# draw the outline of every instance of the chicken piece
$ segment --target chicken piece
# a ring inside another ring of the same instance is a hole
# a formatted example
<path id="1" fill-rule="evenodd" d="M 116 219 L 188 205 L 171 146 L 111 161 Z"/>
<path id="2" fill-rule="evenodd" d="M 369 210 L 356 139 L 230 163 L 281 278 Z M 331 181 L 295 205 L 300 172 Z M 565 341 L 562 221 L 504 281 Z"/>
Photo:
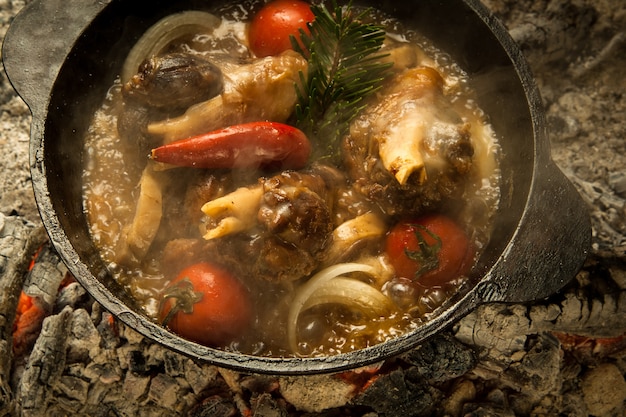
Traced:
<path id="1" fill-rule="evenodd" d="M 190 106 L 210 99 L 221 93 L 223 88 L 223 77 L 219 68 L 204 58 L 186 53 L 171 53 L 160 56 L 154 56 L 144 61 L 135 75 L 121 87 L 123 101 L 117 121 L 117 126 L 121 139 L 132 145 L 133 160 L 137 160 L 160 142 L 160 138 L 151 137 L 146 130 L 149 123 L 168 117 L 180 116 Z"/>
<path id="2" fill-rule="evenodd" d="M 300 79 L 301 71 L 306 77 L 307 61 L 302 56 L 293 51 L 287 51 L 280 55 L 263 58 L 247 64 L 239 65 L 230 64 L 222 70 L 224 86 L 221 94 L 209 100 L 192 106 L 182 116 L 153 123 L 148 126 L 148 133 L 162 136 L 166 143 L 221 128 L 230 125 L 260 120 L 285 122 L 292 112 L 297 101 L 296 86 Z"/>
<path id="3" fill-rule="evenodd" d="M 204 58 L 186 53 L 172 53 L 146 59 L 141 65 L 137 74 L 122 86 L 121 92 L 125 100 L 138 102 L 152 108 L 185 109 L 192 105 L 209 99 L 221 93 L 223 86 L 223 79 L 220 68 Z"/>
<path id="4" fill-rule="evenodd" d="M 407 42 L 398 42 L 387 39 L 380 52 L 384 56 L 379 60 L 383 63 L 392 63 L 392 71 L 402 71 L 408 68 L 415 67 L 420 60 L 425 59 L 425 55 L 416 44 Z"/>
<path id="5" fill-rule="evenodd" d="M 326 173 L 285 171 L 273 177 L 260 179 L 258 185 L 239 188 L 233 192 L 205 204 L 201 210 L 207 215 L 204 238 L 207 242 L 203 247 L 203 255 L 238 271 L 239 275 L 272 282 L 288 282 L 305 277 L 317 267 L 327 245 L 332 237 L 331 205 L 333 201 L 332 187 L 324 180 L 332 177 Z"/>
<path id="6" fill-rule="evenodd" d="M 325 247 L 332 230 L 332 226 L 327 187 L 321 176 L 290 171 L 286 171 L 265 181 L 263 185 L 263 200 L 256 218 L 263 228 L 287 244 L 295 245 L 314 255 L 318 253 Z"/>
<path id="7" fill-rule="evenodd" d="M 160 227 L 153 244 L 153 248 L 163 248 L 171 239 L 188 238 L 202 239 L 202 235 L 198 225 L 205 216 L 200 209 L 208 201 L 216 199 L 233 190 L 232 177 L 218 171 L 200 170 L 168 170 L 159 172 L 162 178 L 167 178 L 167 185 L 162 189 L 163 199 L 162 218 Z"/>
<path id="8" fill-rule="evenodd" d="M 328 248 L 324 261 L 324 265 L 330 265 L 341 262 L 347 262 L 350 258 L 356 254 L 360 254 L 369 244 L 378 242 L 388 230 L 382 216 L 369 212 L 346 221 L 334 229 L 332 235 L 332 242 Z"/>
<path id="9" fill-rule="evenodd" d="M 387 215 L 416 214 L 424 210 L 434 209 L 445 199 L 460 191 L 460 185 L 472 167 L 473 146 L 470 135 L 470 128 L 452 108 L 443 93 L 443 80 L 436 70 L 426 67 L 415 67 L 407 70 L 396 76 L 380 94 L 377 102 L 367 108 L 352 124 L 349 133 L 343 143 L 344 161 L 356 189 L 376 203 Z"/>
<path id="10" fill-rule="evenodd" d="M 263 190 L 261 186 L 254 186 L 252 187 L 241 187 L 234 191 L 224 196 L 208 202 L 202 206 L 201 210 L 207 216 L 209 220 L 204 226 L 206 230 L 203 237 L 207 240 L 213 239 L 240 232 L 250 229 L 256 225 L 256 214 L 259 210 L 261 198 L 263 194 Z"/>
<path id="11" fill-rule="evenodd" d="M 137 201 L 135 214 L 131 222 L 123 230 L 118 243 L 118 250 L 115 252 L 119 254 L 117 261 L 122 264 L 136 264 L 142 261 L 150 248 L 155 237 L 159 229 L 163 212 L 162 205 L 162 188 L 165 183 L 164 178 L 159 178 L 158 174 L 153 170 L 150 164 L 143 171 L 139 184 L 139 195 Z"/>

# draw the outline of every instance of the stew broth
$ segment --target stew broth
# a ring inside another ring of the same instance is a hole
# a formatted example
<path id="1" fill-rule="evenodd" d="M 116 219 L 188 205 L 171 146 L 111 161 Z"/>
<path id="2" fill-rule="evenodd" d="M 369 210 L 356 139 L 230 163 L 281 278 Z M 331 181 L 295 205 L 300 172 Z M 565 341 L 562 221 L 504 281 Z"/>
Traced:
<path id="1" fill-rule="evenodd" d="M 247 26 L 262 4 L 255 2 L 210 10 L 216 20 L 210 27 L 180 36 L 156 53 L 157 65 L 190 66 L 203 77 L 190 92 L 200 91 L 197 101 L 155 98 L 148 104 L 124 89 L 129 80 L 123 73 L 111 87 L 100 109 L 95 114 L 85 141 L 84 202 L 92 237 L 111 273 L 144 308 L 147 315 L 161 322 L 164 299 L 173 280 L 188 266 L 206 261 L 227 270 L 246 290 L 252 316 L 243 332 L 213 344 L 220 348 L 263 356 L 332 355 L 381 343 L 417 327 L 468 281 L 469 270 L 435 284 L 420 281 L 420 276 L 399 275 L 387 249 L 392 228 L 404 221 L 436 215 L 452 219 L 464 232 L 472 247 L 470 264 L 475 263 L 488 242 L 499 199 L 498 143 L 487 117 L 476 104 L 465 72 L 420 34 L 418 28 L 405 28 L 393 19 L 376 12 L 367 15 L 386 30 L 383 59 L 394 63 L 380 89 L 366 100 L 366 105 L 340 140 L 341 156 L 336 160 L 318 159 L 315 138 L 311 138 L 312 156 L 303 168 L 277 169 L 272 164 L 243 168 L 200 168 L 175 166 L 150 159 L 151 150 L 164 144 L 235 125 L 273 121 L 292 126 L 296 106 L 289 101 L 308 63 L 293 50 L 276 57 L 256 58 L 248 48 Z M 198 109 L 218 97 L 219 112 Z M 393 164 L 407 155 L 417 156 L 410 167 Z M 214 115 L 201 122 L 191 121 L 194 111 Z M 274 80 L 288 72 L 290 77 L 280 85 Z M 190 95 L 182 86 L 175 89 Z"/>

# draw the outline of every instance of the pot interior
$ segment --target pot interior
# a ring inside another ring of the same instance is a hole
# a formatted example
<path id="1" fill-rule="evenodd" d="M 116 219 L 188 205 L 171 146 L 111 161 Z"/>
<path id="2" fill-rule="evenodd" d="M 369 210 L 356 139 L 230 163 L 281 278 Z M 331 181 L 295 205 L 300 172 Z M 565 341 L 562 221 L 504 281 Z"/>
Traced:
<path id="1" fill-rule="evenodd" d="M 55 213 L 42 213 L 45 222 L 52 217 L 56 218 L 65 235 L 56 238 L 70 244 L 57 246 L 70 269 L 98 301 L 129 324 L 146 335 L 177 350 L 227 366 L 265 372 L 313 372 L 328 369 L 341 369 L 376 361 L 400 352 L 420 342 L 410 335 L 397 342 L 392 341 L 378 348 L 332 358 L 299 361 L 277 361 L 271 358 L 248 358 L 243 361 L 235 355 L 196 346 L 162 330 L 144 315 L 134 301 L 109 274 L 91 240 L 82 202 L 83 139 L 93 113 L 100 106 L 107 89 L 119 73 L 125 57 L 136 39 L 158 19 L 173 12 L 189 9 L 211 9 L 216 2 L 192 0 L 185 1 L 143 0 L 128 2 L 113 0 L 91 24 L 77 41 L 62 67 L 50 96 L 50 104 L 46 115 L 43 145 L 43 161 L 48 195 Z M 474 272 L 474 281 L 478 282 L 496 262 L 508 244 L 524 212 L 534 171 L 536 140 L 529 103 L 518 73 L 507 51 L 513 47 L 504 36 L 504 48 L 499 38 L 504 32 L 498 27 L 494 33 L 474 10 L 477 6 L 471 2 L 455 1 L 418 0 L 409 2 L 385 1 L 374 6 L 401 19 L 407 26 L 416 28 L 449 54 L 469 75 L 479 96 L 479 106 L 485 110 L 498 137 L 502 152 L 500 163 L 502 176 L 500 213 L 497 217 L 494 235 Z M 453 309 L 460 295 L 448 303 L 447 308 Z"/>

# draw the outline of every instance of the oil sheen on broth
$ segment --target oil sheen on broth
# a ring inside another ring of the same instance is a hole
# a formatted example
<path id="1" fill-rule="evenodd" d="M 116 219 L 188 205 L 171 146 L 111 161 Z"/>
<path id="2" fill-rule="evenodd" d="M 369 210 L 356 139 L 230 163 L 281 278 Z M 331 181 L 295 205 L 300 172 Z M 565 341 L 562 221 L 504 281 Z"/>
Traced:
<path id="1" fill-rule="evenodd" d="M 297 170 L 262 166 L 251 168 L 181 168 L 149 159 L 150 150 L 163 144 L 234 125 L 271 121 L 292 124 L 299 74 L 307 72 L 305 59 L 292 50 L 273 57 L 255 58 L 247 47 L 247 23 L 261 5 L 252 3 L 245 7 L 233 5 L 211 11 L 215 20 L 206 28 L 176 39 L 149 61 L 141 81 L 131 89 L 127 73 L 116 80 L 93 119 L 85 140 L 84 203 L 93 240 L 113 275 L 155 321 L 169 284 L 187 266 L 205 261 L 229 271 L 248 291 L 252 317 L 244 332 L 214 344 L 218 348 L 265 356 L 305 355 L 310 356 L 331 355 L 374 345 L 416 328 L 468 281 L 468 270 L 439 282 L 421 282 L 419 277 L 399 274 L 387 249 L 391 229 L 405 220 L 440 216 L 451 219 L 463 230 L 471 245 L 471 267 L 489 240 L 491 223 L 499 201 L 498 143 L 486 116 L 476 104 L 466 75 L 444 51 L 438 50 L 415 29 L 408 29 L 378 12 L 370 15 L 387 30 L 383 51 L 394 65 L 379 91 L 371 97 L 340 142 L 341 157 L 334 162 L 313 159 Z"/>

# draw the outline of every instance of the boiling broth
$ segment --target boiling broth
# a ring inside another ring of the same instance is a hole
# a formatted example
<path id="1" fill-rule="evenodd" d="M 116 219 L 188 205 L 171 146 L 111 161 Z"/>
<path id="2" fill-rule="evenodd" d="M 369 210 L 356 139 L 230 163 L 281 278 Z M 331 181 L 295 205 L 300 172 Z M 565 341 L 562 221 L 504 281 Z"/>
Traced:
<path id="1" fill-rule="evenodd" d="M 251 295 L 252 321 L 246 332 L 218 346 L 224 349 L 265 356 L 310 356 L 331 355 L 375 345 L 415 329 L 468 281 L 468 273 L 452 278 L 444 285 L 428 287 L 397 275 L 383 246 L 390 229 L 404 217 L 417 217 L 435 212 L 453 218 L 464 230 L 475 248 L 474 263 L 490 239 L 491 225 L 499 200 L 498 144 L 487 118 L 476 103 L 467 76 L 444 51 L 439 50 L 419 33 L 419 28 L 406 28 L 380 13 L 371 13 L 372 18 L 385 27 L 389 46 L 410 48 L 417 61 L 397 71 L 386 81 L 379 94 L 371 97 L 361 115 L 351 124 L 351 133 L 372 130 L 373 118 L 367 111 L 382 106 L 385 92 L 391 93 L 400 74 L 418 67 L 433 68 L 442 78 L 441 96 L 431 114 L 453 113 L 464 127 L 472 146 L 471 166 L 461 179 L 455 179 L 453 190 L 437 204 L 420 204 L 390 209 L 363 190 L 376 190 L 376 184 L 357 182 L 344 161 L 326 166 L 324 161 L 312 161 L 300 170 L 232 169 L 203 169 L 165 166 L 150 160 L 146 149 L 160 145 L 163 136 L 147 135 L 151 145 L 144 149 L 120 131 L 120 119 L 129 106 L 122 92 L 124 82 L 120 78 L 111 87 L 100 109 L 95 113 L 85 141 L 84 204 L 93 240 L 113 275 L 143 307 L 147 315 L 157 320 L 165 292 L 177 273 L 191 262 L 210 261 L 230 269 Z M 258 224 L 224 238 L 220 237 L 198 251 L 196 245 L 204 245 L 203 236 L 221 220 L 211 219 L 199 209 L 210 201 L 197 201 L 198 196 L 211 196 L 213 202 L 240 189 L 252 189 L 260 184 L 268 190 L 272 181 L 303 181 L 300 177 L 320 183 L 331 197 L 320 199 L 328 202 L 329 223 L 333 232 L 351 220 L 374 213 L 384 232 L 357 240 L 345 251 L 333 249 L 332 233 L 313 258 L 314 265 L 304 274 L 283 279 L 263 279 L 245 273 L 250 257 L 241 248 L 256 251 L 260 234 Z M 227 77 L 236 65 L 259 62 L 247 49 L 246 26 L 260 4 L 252 3 L 245 6 L 228 6 L 211 12 L 221 21 L 215 30 L 177 39 L 166 50 L 205 58 L 215 63 Z M 370 287 L 394 307 L 387 314 L 379 314 L 384 308 L 359 306 L 359 301 L 344 295 L 351 302 L 331 301 L 337 297 L 319 295 L 316 302 L 308 300 L 293 310 L 307 284 L 335 264 L 370 265 L 376 273 L 351 272 L 344 275 Z M 129 255 L 125 236 L 137 218 L 138 204 L 146 190 L 145 175 L 147 169 L 161 197 L 161 216 L 149 224 L 151 239 L 141 256 Z M 163 125 L 183 116 L 184 109 L 165 113 Z M 161 121 L 156 118 L 145 123 L 158 125 Z M 173 240 L 190 246 L 172 245 Z"/>

